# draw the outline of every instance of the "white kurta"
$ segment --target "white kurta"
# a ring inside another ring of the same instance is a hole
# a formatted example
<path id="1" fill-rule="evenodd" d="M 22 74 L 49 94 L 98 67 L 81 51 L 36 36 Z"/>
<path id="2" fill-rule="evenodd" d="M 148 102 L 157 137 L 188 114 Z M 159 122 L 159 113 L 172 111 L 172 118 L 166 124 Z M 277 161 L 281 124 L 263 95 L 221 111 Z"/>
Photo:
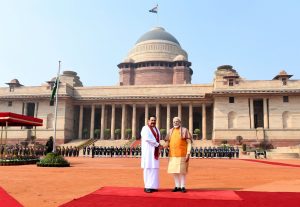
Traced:
<path id="1" fill-rule="evenodd" d="M 141 132 L 142 141 L 141 144 L 141 149 L 142 153 L 141 160 L 141 166 L 144 170 L 144 182 L 145 188 L 156 189 L 160 188 L 159 187 L 159 159 L 156 160 L 154 156 L 155 147 L 159 147 L 159 142 L 157 142 L 149 127 L 148 126 L 144 126 Z M 159 130 L 157 130 L 158 132 L 159 134 Z"/>
<path id="2" fill-rule="evenodd" d="M 141 168 L 159 168 L 159 158 L 157 161 L 154 157 L 154 155 L 155 147 L 159 147 L 159 142 L 157 142 L 149 127 L 148 126 L 144 126 L 142 129 L 141 134 L 141 149 L 142 153 L 141 160 Z M 159 134 L 159 130 L 157 130 L 158 132 Z"/>

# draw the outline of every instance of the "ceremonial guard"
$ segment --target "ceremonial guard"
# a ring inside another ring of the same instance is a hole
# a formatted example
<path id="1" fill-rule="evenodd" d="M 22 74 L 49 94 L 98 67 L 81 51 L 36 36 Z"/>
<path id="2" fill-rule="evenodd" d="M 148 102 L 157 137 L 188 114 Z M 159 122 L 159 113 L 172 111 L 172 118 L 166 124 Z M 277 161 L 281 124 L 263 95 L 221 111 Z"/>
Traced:
<path id="1" fill-rule="evenodd" d="M 85 145 L 83 148 L 83 155 L 85 158 L 86 152 L 87 147 Z"/>
<path id="2" fill-rule="evenodd" d="M 197 146 L 195 149 L 195 157 L 198 158 L 199 156 L 199 150 Z"/>
<path id="3" fill-rule="evenodd" d="M 203 148 L 201 146 L 199 149 L 199 157 L 202 158 L 203 158 Z"/>
<path id="4" fill-rule="evenodd" d="M 235 150 L 236 158 L 239 158 L 239 150 L 238 145 Z"/>

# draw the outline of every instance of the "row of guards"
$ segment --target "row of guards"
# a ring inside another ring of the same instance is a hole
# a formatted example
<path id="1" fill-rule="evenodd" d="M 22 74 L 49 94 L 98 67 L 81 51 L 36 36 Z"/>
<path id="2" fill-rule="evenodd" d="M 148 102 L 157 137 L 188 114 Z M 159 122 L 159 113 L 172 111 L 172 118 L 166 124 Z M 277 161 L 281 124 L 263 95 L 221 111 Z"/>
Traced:
<path id="1" fill-rule="evenodd" d="M 134 147 L 118 147 L 110 146 L 112 147 L 100 146 L 85 146 L 83 149 L 83 156 L 86 157 L 93 157 L 91 158 L 98 157 L 140 157 L 141 155 L 141 148 L 140 146 Z M 239 148 L 229 147 L 223 148 L 225 147 L 203 147 L 205 148 L 200 147 L 200 148 L 196 147 L 196 148 L 192 147 L 191 150 L 191 157 L 194 158 L 230 158 L 228 159 L 235 158 L 239 158 Z M 169 150 L 170 149 L 167 148 L 160 150 L 160 157 L 168 157 L 169 155 Z"/>

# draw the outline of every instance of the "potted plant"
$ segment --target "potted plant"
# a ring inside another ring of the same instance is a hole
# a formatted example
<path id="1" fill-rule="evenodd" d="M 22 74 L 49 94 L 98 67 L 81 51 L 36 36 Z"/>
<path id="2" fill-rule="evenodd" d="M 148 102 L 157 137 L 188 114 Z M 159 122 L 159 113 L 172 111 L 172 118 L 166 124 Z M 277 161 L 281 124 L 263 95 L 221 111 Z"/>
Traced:
<path id="1" fill-rule="evenodd" d="M 83 135 L 84 139 L 86 139 L 88 135 L 88 130 L 89 129 L 85 128 L 83 130 Z"/>
<path id="2" fill-rule="evenodd" d="M 127 128 L 125 131 L 127 139 L 131 139 L 130 138 L 132 134 L 132 129 L 131 128 Z"/>
<path id="3" fill-rule="evenodd" d="M 95 128 L 94 133 L 97 139 L 99 139 L 100 135 L 100 129 L 96 129 Z"/>
<path id="4" fill-rule="evenodd" d="M 194 131 L 194 134 L 196 134 L 198 140 L 200 138 L 201 130 L 198 128 L 197 127 Z"/>
<path id="5" fill-rule="evenodd" d="M 240 136 L 236 136 L 236 140 L 238 145 L 241 145 L 242 143 L 243 137 L 239 135 Z"/>
<path id="6" fill-rule="evenodd" d="M 121 129 L 115 129 L 114 133 L 115 133 L 117 139 L 119 139 L 121 134 Z"/>
<path id="7" fill-rule="evenodd" d="M 166 129 L 162 128 L 160 130 L 161 139 L 164 139 L 166 135 Z"/>
<path id="8" fill-rule="evenodd" d="M 109 138 L 111 134 L 111 130 L 108 128 L 107 127 L 104 131 L 104 135 L 105 139 L 108 139 Z"/>

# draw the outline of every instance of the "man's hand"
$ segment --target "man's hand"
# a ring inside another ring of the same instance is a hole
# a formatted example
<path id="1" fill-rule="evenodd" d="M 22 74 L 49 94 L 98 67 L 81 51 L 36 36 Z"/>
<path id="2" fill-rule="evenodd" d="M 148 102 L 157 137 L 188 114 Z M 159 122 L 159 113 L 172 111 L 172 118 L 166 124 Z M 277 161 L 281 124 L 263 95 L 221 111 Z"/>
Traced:
<path id="1" fill-rule="evenodd" d="M 187 154 L 186 157 L 186 162 L 188 162 L 190 157 L 190 154 Z"/>
<path id="2" fill-rule="evenodd" d="M 163 146 L 163 145 L 159 144 L 159 146 L 158 146 L 161 151 L 164 147 Z"/>

